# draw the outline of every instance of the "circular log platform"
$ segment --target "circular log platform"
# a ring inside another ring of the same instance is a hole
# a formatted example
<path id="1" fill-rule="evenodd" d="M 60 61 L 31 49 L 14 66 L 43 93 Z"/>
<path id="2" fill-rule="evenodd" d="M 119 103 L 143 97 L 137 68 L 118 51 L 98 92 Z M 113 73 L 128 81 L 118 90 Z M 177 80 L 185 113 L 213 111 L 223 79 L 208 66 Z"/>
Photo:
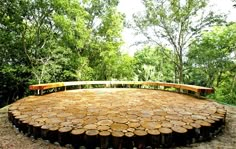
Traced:
<path id="1" fill-rule="evenodd" d="M 141 89 L 101 88 L 103 89 L 83 89 L 60 92 L 53 93 L 41 96 L 29 96 L 15 102 L 9 108 L 8 115 L 9 121 L 23 133 L 32 136 L 36 139 L 41 138 L 48 140 L 52 143 L 57 142 L 62 146 L 68 144 L 72 144 L 76 149 L 83 145 L 87 148 L 94 148 L 99 147 L 103 149 L 108 148 L 140 148 L 151 147 L 155 148 L 162 147 L 167 147 L 182 146 L 196 142 L 207 140 L 214 136 L 221 131 L 224 125 L 226 113 L 225 107 L 213 101 L 198 99 L 191 96 L 177 93 L 157 90 Z"/>

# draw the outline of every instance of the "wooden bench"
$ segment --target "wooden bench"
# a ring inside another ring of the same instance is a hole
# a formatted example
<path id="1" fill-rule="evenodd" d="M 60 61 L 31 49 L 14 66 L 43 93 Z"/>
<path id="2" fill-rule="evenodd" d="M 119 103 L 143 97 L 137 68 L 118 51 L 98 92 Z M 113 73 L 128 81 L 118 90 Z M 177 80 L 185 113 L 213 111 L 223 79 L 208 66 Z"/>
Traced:
<path id="1" fill-rule="evenodd" d="M 45 84 L 31 85 L 29 87 L 30 90 L 39 91 L 38 94 L 42 95 L 43 94 L 43 90 L 54 88 L 63 87 L 64 86 L 64 82 L 59 82 L 57 83 L 51 83 Z"/>
<path id="2" fill-rule="evenodd" d="M 95 85 L 103 85 L 106 87 L 113 87 L 119 85 L 130 87 L 131 87 L 131 85 L 140 87 L 143 86 L 149 86 L 147 87 L 153 86 L 158 88 L 163 87 L 164 89 L 167 88 L 174 88 L 179 92 L 188 91 L 186 92 L 190 91 L 194 92 L 197 97 L 200 97 L 201 94 L 209 94 L 214 92 L 215 91 L 211 88 L 204 87 L 192 85 L 182 84 L 169 83 L 161 82 L 152 82 L 134 81 L 73 81 L 69 82 L 65 82 L 51 83 L 46 84 L 30 85 L 29 89 L 32 90 L 37 90 L 38 92 L 38 94 L 42 95 L 44 90 L 49 89 L 61 87 L 63 87 L 66 91 L 66 87 L 71 86 L 75 86 L 90 85 L 90 86 Z"/>

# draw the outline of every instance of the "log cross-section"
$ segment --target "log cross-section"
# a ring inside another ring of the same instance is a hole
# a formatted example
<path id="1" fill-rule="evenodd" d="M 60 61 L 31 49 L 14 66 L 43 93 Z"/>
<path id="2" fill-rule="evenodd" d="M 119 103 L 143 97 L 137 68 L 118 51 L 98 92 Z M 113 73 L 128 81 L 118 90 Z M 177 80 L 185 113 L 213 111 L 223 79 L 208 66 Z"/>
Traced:
<path id="1" fill-rule="evenodd" d="M 8 113 L 8 118 L 10 122 L 22 132 L 28 136 L 33 136 L 35 139 L 40 138 L 50 141 L 52 143 L 57 142 L 62 146 L 70 144 L 75 148 L 79 148 L 83 147 L 90 148 L 96 148 L 98 147 L 103 149 L 110 148 L 118 149 L 123 148 L 171 148 L 177 146 L 182 146 L 196 142 L 208 140 L 216 136 L 224 127 L 227 112 L 224 106 L 211 100 L 200 100 L 193 96 L 178 93 L 152 89 L 121 88 L 98 88 L 96 89 L 79 89 L 53 93 L 42 96 L 29 96 L 17 101 L 9 106 Z"/>

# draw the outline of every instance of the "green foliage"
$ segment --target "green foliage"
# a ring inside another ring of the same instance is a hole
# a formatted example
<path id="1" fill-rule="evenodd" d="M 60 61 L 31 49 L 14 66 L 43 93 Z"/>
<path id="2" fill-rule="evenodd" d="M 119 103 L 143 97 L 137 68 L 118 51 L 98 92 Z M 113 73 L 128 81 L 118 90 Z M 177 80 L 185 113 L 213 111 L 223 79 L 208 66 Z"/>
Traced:
<path id="1" fill-rule="evenodd" d="M 172 62 L 167 58 L 171 57 L 171 53 L 172 54 L 170 50 L 166 49 L 167 52 L 168 50 L 168 55 L 164 55 L 162 52 L 162 49 L 158 48 L 153 48 L 147 47 L 142 50 L 135 53 L 135 73 L 138 80 L 143 81 L 147 81 L 149 80 L 154 81 L 158 80 L 159 81 L 169 82 L 173 82 L 174 74 L 174 66 Z"/>
<path id="2" fill-rule="evenodd" d="M 118 79 L 132 79 L 132 58 L 122 54 L 118 51 L 122 43 L 121 34 L 123 27 L 124 16 L 117 11 L 118 0 L 108 0 L 104 1 L 90 0 L 54 0 L 50 1 L 46 0 L 37 0 L 33 1 L 23 0 L 4 0 L 0 5 L 0 63 L 0 74 L 1 78 L 0 85 L 1 87 L 0 98 L 3 98 L 5 103 L 10 103 L 14 100 L 20 98 L 25 95 L 29 84 L 63 81 L 80 80 L 95 80 Z"/>
<path id="3" fill-rule="evenodd" d="M 181 83 L 183 83 L 184 75 L 184 58 L 187 51 L 188 47 L 191 43 L 191 40 L 198 36 L 199 36 L 200 32 L 205 28 L 222 22 L 222 17 L 210 11 L 206 11 L 207 0 L 185 0 L 187 1 L 179 0 L 142 0 L 145 7 L 145 11 L 141 14 L 134 15 L 135 28 L 137 32 L 143 35 L 147 38 L 147 42 L 157 46 L 162 47 L 163 51 L 161 52 L 166 53 L 166 45 L 170 46 L 175 56 L 169 57 L 175 65 L 177 80 Z"/>
<path id="4" fill-rule="evenodd" d="M 188 55 L 189 61 L 188 59 L 189 68 L 188 72 L 189 76 L 188 81 L 189 83 L 191 79 L 191 83 L 204 86 L 214 87 L 216 90 L 215 94 L 211 97 L 216 99 L 222 101 L 229 103 L 234 104 L 236 103 L 235 97 L 236 87 L 235 89 L 236 75 L 236 60 L 235 62 L 236 56 L 236 24 L 232 24 L 228 26 L 219 26 L 213 27 L 209 32 L 203 32 L 202 36 L 194 41 L 190 48 Z"/>

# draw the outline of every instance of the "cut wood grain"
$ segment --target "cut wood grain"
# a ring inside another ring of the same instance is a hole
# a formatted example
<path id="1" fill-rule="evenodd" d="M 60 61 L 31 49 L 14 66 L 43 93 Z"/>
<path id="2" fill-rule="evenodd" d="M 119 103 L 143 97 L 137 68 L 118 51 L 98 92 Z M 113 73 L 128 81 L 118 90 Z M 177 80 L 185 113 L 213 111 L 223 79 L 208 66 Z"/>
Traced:
<path id="1" fill-rule="evenodd" d="M 8 119 L 22 132 L 35 138 L 41 137 L 53 143 L 58 142 L 63 146 L 67 144 L 72 144 L 75 149 L 81 146 L 88 148 L 94 148 L 98 147 L 103 148 L 145 148 L 150 145 L 153 148 L 166 147 L 168 148 L 181 145 L 189 144 L 193 142 L 209 139 L 219 133 L 222 129 L 225 123 L 225 117 L 227 112 L 223 106 L 209 100 L 200 100 L 190 96 L 169 92 L 165 92 L 157 90 L 135 89 L 84 89 L 61 92 L 54 93 L 42 96 L 35 96 L 27 97 L 16 102 L 9 106 L 8 115 Z"/>

